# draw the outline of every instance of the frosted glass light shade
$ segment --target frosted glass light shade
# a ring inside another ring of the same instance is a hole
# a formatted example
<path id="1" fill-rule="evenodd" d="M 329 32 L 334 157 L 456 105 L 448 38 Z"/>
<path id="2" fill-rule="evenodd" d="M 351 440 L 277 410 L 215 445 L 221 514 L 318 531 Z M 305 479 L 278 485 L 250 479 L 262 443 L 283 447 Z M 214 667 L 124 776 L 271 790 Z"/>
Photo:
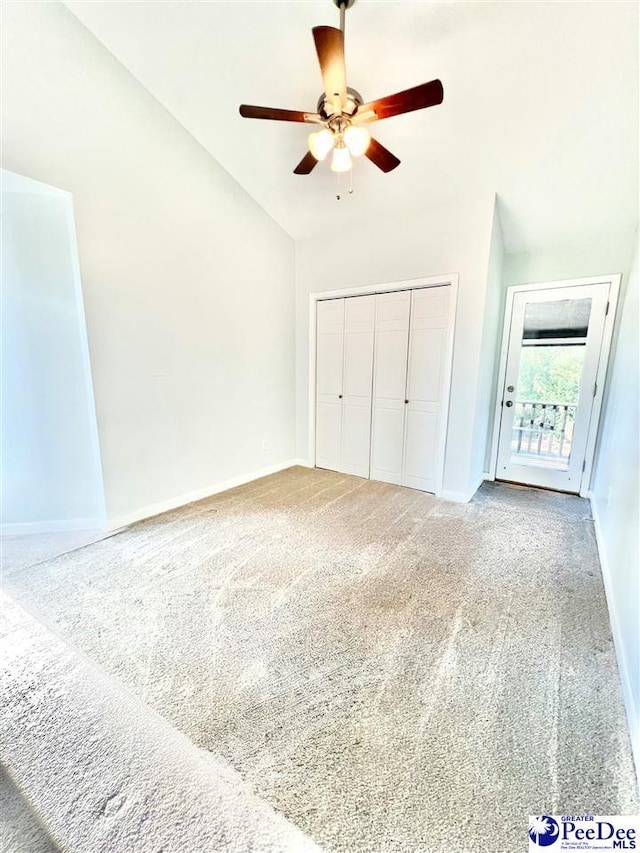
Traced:
<path id="1" fill-rule="evenodd" d="M 333 153 L 331 166 L 331 170 L 335 172 L 344 172 L 348 171 L 353 167 L 349 150 L 343 143 L 342 147 L 335 147 Z"/>
<path id="2" fill-rule="evenodd" d="M 332 132 L 326 128 L 319 131 L 311 133 L 308 138 L 308 145 L 310 151 L 317 161 L 323 161 L 334 146 L 334 136 Z"/>
<path id="3" fill-rule="evenodd" d="M 361 156 L 366 152 L 371 140 L 371 136 L 367 128 L 361 126 L 351 125 L 346 130 L 344 134 L 344 141 L 352 156 Z"/>

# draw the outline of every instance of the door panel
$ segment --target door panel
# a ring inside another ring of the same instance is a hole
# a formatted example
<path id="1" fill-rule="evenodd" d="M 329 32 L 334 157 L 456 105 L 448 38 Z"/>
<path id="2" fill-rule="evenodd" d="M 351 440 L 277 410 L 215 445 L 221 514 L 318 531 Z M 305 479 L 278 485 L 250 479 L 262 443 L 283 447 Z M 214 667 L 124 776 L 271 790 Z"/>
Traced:
<path id="1" fill-rule="evenodd" d="M 369 399 L 369 405 L 352 405 L 344 404 L 342 414 L 342 461 L 340 470 L 345 473 L 369 479 L 370 463 L 371 408 Z"/>
<path id="2" fill-rule="evenodd" d="M 316 467 L 325 468 L 332 470 L 339 470 L 341 450 L 341 408 L 339 401 L 334 403 L 318 402 L 317 407 L 316 452 Z"/>
<path id="3" fill-rule="evenodd" d="M 440 329 L 412 329 L 411 336 L 411 352 L 408 376 L 408 397 L 411 403 L 419 401 L 440 404 L 442 391 L 443 367 L 445 354 L 446 334 L 446 328 Z"/>
<path id="4" fill-rule="evenodd" d="M 375 303 L 375 296 L 347 297 L 345 305 L 344 353 L 342 415 L 342 442 L 340 470 L 346 473 L 368 478 L 370 469 L 370 453 L 372 385 Z"/>
<path id="5" fill-rule="evenodd" d="M 371 478 L 401 485 L 404 429 L 404 419 L 409 321 L 411 301 L 410 291 L 376 295 L 372 431 Z"/>
<path id="6" fill-rule="evenodd" d="M 609 291 L 608 283 L 517 292 L 513 299 L 501 417 L 496 477 L 501 479 L 577 493 L 580 487 L 602 342 Z"/>
<path id="7" fill-rule="evenodd" d="M 451 331 L 449 319 L 451 294 L 448 286 L 413 291 L 412 295 L 407 378 L 407 387 L 402 485 L 427 491 L 435 491 L 438 484 L 438 473 L 437 466 L 441 463 L 444 450 L 443 423 L 447 352 Z"/>
<path id="8" fill-rule="evenodd" d="M 403 485 L 423 490 L 431 490 L 435 481 L 438 453 L 437 442 L 439 423 L 439 416 L 438 412 L 420 411 L 415 410 L 406 412 L 406 442 L 404 456 L 403 479 Z"/>
<path id="9" fill-rule="evenodd" d="M 371 478 L 385 482 L 401 485 L 402 473 L 403 440 L 404 430 L 404 406 L 401 401 L 394 404 L 389 401 L 376 402 L 373 415 L 371 470 Z"/>
<path id="10" fill-rule="evenodd" d="M 377 399 L 404 399 L 406 379 L 407 349 L 407 329 L 385 330 L 376 330 L 376 372 L 375 393 Z"/>
<path id="11" fill-rule="evenodd" d="M 342 399 L 345 299 L 338 299 L 317 302 L 317 379 L 316 432 L 316 467 L 340 470 L 342 438 Z"/>
<path id="12" fill-rule="evenodd" d="M 327 396 L 336 399 L 342 391 L 342 375 L 345 299 L 337 299 L 318 302 L 317 307 L 317 390 L 320 400 Z"/>

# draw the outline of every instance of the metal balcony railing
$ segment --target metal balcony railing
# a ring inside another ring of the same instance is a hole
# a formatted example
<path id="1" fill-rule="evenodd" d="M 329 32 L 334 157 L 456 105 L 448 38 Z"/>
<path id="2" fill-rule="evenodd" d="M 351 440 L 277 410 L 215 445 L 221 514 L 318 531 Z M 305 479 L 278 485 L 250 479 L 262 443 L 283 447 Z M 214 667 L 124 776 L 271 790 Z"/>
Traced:
<path id="1" fill-rule="evenodd" d="M 515 402 L 515 407 L 511 451 L 515 454 L 549 460 L 568 461 L 570 453 L 577 407 L 575 404 L 521 400 Z"/>

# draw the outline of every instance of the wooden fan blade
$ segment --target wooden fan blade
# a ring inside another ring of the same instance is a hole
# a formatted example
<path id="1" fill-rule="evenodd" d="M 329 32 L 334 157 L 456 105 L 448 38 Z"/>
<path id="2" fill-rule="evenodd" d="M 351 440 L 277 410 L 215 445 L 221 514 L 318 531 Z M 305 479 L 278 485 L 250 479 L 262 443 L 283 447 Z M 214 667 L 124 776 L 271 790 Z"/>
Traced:
<path id="1" fill-rule="evenodd" d="M 307 153 L 296 167 L 294 170 L 294 174 L 303 175 L 309 174 L 314 168 L 318 162 L 311 152 L 307 152 Z"/>
<path id="2" fill-rule="evenodd" d="M 336 95 L 340 98 L 341 107 L 346 104 L 346 74 L 344 50 L 344 35 L 341 30 L 327 26 L 319 26 L 312 29 L 316 49 L 323 79 L 325 94 L 331 102 Z"/>
<path id="3" fill-rule="evenodd" d="M 247 118 L 261 119 L 294 122 L 323 122 L 318 114 L 289 110 L 248 105 L 243 104 L 239 108 L 240 115 Z"/>
<path id="4" fill-rule="evenodd" d="M 371 138 L 369 145 L 365 153 L 366 157 L 372 161 L 376 166 L 386 173 L 390 172 L 398 166 L 401 161 L 387 149 L 375 139 Z"/>
<path id="5" fill-rule="evenodd" d="M 376 119 L 379 120 L 437 105 L 442 103 L 444 95 L 441 80 L 434 80 L 395 94 L 361 105 L 358 109 L 358 113 L 364 113 L 368 111 L 375 111 Z"/>

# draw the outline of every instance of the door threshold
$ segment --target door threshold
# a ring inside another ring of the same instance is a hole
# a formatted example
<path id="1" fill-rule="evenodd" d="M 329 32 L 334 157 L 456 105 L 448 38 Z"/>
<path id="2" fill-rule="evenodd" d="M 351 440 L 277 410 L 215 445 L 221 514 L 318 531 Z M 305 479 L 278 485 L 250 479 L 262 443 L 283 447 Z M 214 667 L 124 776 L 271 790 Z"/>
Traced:
<path id="1" fill-rule="evenodd" d="M 548 492 L 555 494 L 562 494 L 579 497 L 579 492 L 575 491 L 569 491 L 560 489 L 556 489 L 530 484 L 496 478 L 495 481 L 496 482 L 516 488 Z"/>

